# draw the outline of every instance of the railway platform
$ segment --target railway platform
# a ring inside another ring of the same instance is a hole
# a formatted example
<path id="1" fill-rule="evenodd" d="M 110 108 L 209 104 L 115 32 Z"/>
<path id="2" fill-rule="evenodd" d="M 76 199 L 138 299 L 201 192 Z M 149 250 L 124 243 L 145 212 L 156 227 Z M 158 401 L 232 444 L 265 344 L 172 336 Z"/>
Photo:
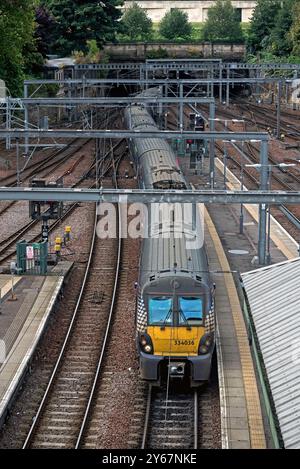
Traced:
<path id="1" fill-rule="evenodd" d="M 272 447 L 272 440 L 269 433 L 269 425 L 261 395 L 261 390 L 248 339 L 248 332 L 245 324 L 241 305 L 240 274 L 257 268 L 258 214 L 258 208 L 254 205 L 245 205 L 243 233 L 239 233 L 241 206 L 212 205 L 205 212 L 205 238 L 210 266 L 216 286 L 217 344 L 219 384 L 221 403 L 222 439 L 222 448 L 259 448 Z M 299 256 L 299 245 L 272 216 L 270 222 L 270 247 L 271 263 L 279 263 Z M 232 190 L 240 187 L 240 181 L 227 169 L 227 187 Z M 217 160 L 216 165 L 223 182 L 223 166 L 221 160 Z"/>
<path id="2" fill-rule="evenodd" d="M 217 330 L 216 337 L 218 361 L 218 370 L 221 407 L 221 428 L 222 448 L 235 449 L 257 449 L 266 447 L 264 426 L 258 388 L 248 340 L 247 332 L 234 279 L 223 247 L 214 224 L 207 210 L 205 210 L 205 239 L 209 265 L 216 288 L 215 304 L 217 321 Z"/>
<path id="3" fill-rule="evenodd" d="M 50 315 L 54 308 L 65 278 L 72 266 L 72 262 L 61 262 L 52 269 L 50 274 L 46 276 L 19 276 L 14 278 L 14 291 L 12 295 L 12 280 L 10 275 L 0 275 L 0 290 L 1 294 L 0 313 L 0 426 L 1 426 L 30 364 L 33 355 Z"/>
<path id="4" fill-rule="evenodd" d="M 299 244 L 295 241 L 300 241 L 300 240 L 294 240 L 289 234 L 278 222 L 272 215 L 270 218 L 270 238 L 272 242 L 270 251 L 272 262 L 280 262 L 285 260 L 292 259 L 299 256 Z M 257 227 L 259 218 L 258 205 L 246 204 L 244 206 L 244 226 L 255 244 L 257 245 L 257 234 L 258 232 Z M 228 189 L 233 190 L 241 190 L 241 183 L 237 177 L 227 168 L 226 173 L 226 184 Z M 220 159 L 216 158 L 216 168 L 222 176 L 221 179 L 223 179 L 224 171 L 224 164 Z M 247 190 L 247 186 L 243 185 L 243 190 Z M 239 213 L 235 216 L 238 217 Z"/>

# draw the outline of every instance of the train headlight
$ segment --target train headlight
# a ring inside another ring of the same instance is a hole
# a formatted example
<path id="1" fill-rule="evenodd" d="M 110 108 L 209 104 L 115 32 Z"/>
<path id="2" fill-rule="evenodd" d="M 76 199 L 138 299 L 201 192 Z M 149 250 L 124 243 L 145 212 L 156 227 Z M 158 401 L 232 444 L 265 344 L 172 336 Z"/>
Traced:
<path id="1" fill-rule="evenodd" d="M 200 345 L 199 349 L 199 353 L 201 354 L 205 354 L 208 353 L 209 347 L 208 347 L 205 345 Z"/>
<path id="2" fill-rule="evenodd" d="M 208 348 L 211 346 L 212 342 L 212 337 L 210 336 L 206 338 L 204 342 L 204 345 Z"/>
<path id="3" fill-rule="evenodd" d="M 151 338 L 148 334 L 144 333 L 139 335 L 139 343 L 142 350 L 146 353 L 153 353 L 153 346 Z"/>
<path id="4" fill-rule="evenodd" d="M 147 345 L 147 341 L 145 336 L 142 336 L 140 342 L 142 346 L 146 346 Z"/>
<path id="5" fill-rule="evenodd" d="M 201 338 L 199 348 L 199 354 L 207 354 L 212 346 L 214 341 L 214 337 L 212 333 L 207 333 L 209 334 L 206 334 Z"/>

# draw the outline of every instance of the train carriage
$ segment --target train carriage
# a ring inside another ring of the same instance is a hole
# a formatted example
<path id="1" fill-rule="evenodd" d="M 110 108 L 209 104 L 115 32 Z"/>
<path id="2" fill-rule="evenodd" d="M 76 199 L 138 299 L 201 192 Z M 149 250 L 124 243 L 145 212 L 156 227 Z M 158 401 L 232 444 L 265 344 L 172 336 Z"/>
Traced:
<path id="1" fill-rule="evenodd" d="M 139 274 L 136 318 L 137 344 L 140 360 L 141 378 L 160 386 L 167 379 L 188 379 L 191 386 L 198 386 L 209 379 L 215 342 L 214 337 L 215 320 L 214 305 L 214 286 L 210 278 L 207 258 L 204 245 L 203 226 L 203 219 L 197 207 L 189 204 L 149 204 L 147 230 L 143 240 Z M 135 162 L 140 183 L 144 188 L 163 189 L 183 189 L 188 187 L 176 160 L 176 156 L 167 141 L 157 138 L 137 138 L 130 141 L 130 146 Z M 157 127 L 147 108 L 138 102 L 125 110 L 126 124 L 132 129 L 157 131 Z"/>

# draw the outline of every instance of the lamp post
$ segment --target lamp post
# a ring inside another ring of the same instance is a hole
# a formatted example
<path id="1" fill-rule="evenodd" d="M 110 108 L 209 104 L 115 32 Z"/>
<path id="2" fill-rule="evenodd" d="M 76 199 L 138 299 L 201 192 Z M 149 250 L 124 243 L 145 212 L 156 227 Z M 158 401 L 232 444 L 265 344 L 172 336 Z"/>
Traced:
<path id="1" fill-rule="evenodd" d="M 296 166 L 296 163 L 281 163 L 273 165 L 267 164 L 269 165 L 264 165 L 257 163 L 259 164 L 246 164 L 245 167 L 251 167 L 255 168 L 259 171 L 263 167 L 267 167 L 268 171 L 267 182 L 267 190 L 270 191 L 271 189 L 271 182 L 272 168 L 275 167 L 283 168 L 292 167 Z M 267 242 L 267 246 L 266 263 L 269 264 L 271 263 L 270 243 L 271 241 L 271 216 L 270 205 L 269 203 L 267 207 L 268 221 L 268 227 L 267 231 L 268 233 Z M 267 236 L 265 232 L 264 237 Z"/>

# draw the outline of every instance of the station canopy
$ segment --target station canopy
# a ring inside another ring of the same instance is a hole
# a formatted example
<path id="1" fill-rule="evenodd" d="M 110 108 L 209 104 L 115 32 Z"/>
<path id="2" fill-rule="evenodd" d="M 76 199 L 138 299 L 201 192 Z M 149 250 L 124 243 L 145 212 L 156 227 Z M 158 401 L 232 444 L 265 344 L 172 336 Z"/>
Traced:
<path id="1" fill-rule="evenodd" d="M 300 258 L 291 260 L 265 267 L 242 274 L 242 279 L 247 296 L 255 329 L 276 411 L 285 448 L 300 449 Z"/>

